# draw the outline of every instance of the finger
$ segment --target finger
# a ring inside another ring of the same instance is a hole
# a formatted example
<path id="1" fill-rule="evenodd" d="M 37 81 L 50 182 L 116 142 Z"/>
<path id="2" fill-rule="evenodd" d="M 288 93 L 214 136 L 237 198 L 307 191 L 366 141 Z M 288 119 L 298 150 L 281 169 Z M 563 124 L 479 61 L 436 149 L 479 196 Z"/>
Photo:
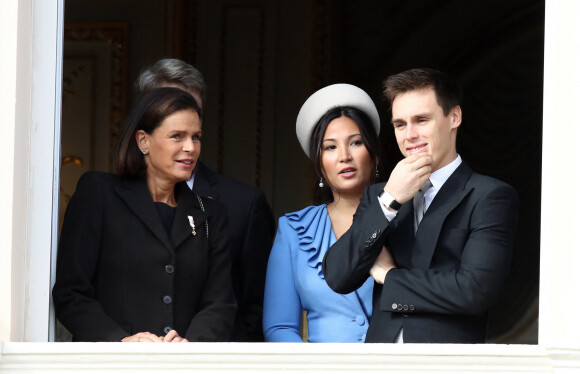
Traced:
<path id="1" fill-rule="evenodd" d="M 174 340 L 174 338 L 179 337 L 178 333 L 174 330 L 171 330 L 162 340 L 165 342 L 170 342 Z"/>
<path id="2" fill-rule="evenodd" d="M 417 154 L 413 154 L 401 160 L 401 162 L 411 164 L 409 163 L 413 163 L 420 159 L 420 158 L 425 157 L 425 153 L 415 153 Z"/>
<path id="3" fill-rule="evenodd" d="M 414 167 L 419 168 L 424 166 L 429 165 L 432 163 L 432 156 L 428 154 L 424 153 L 420 153 L 422 154 L 417 154 L 412 156 L 417 156 L 414 160 L 409 160 L 409 164 Z"/>
<path id="4" fill-rule="evenodd" d="M 189 342 L 188 340 L 179 336 L 177 336 L 170 342 L 173 343 L 180 343 Z"/>
<path id="5" fill-rule="evenodd" d="M 152 333 L 148 332 L 144 332 L 138 334 L 141 339 L 139 340 L 142 342 L 160 342 L 163 340 L 160 337 Z"/>

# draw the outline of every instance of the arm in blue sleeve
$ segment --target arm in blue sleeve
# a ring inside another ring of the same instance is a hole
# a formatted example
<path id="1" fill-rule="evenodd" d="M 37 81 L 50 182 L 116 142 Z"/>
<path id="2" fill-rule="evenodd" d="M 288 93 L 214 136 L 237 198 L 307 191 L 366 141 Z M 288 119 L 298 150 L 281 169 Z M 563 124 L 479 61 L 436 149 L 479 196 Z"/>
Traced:
<path id="1" fill-rule="evenodd" d="M 279 226 L 270 255 L 267 268 L 264 298 L 263 327 L 266 342 L 304 342 L 300 336 L 300 325 L 302 308 L 299 295 L 295 287 L 293 264 L 290 247 L 290 243 L 283 232 L 290 229 L 283 216 L 279 221 Z"/>

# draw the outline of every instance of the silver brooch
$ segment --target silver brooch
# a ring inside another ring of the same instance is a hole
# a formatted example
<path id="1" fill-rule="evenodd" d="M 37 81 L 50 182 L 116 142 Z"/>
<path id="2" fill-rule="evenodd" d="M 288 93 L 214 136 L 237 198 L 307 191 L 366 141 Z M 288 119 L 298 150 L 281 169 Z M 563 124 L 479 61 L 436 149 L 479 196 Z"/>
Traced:
<path id="1" fill-rule="evenodd" d="M 193 217 L 189 215 L 187 217 L 190 225 L 192 229 L 192 235 L 195 236 L 196 234 L 196 229 Z"/>

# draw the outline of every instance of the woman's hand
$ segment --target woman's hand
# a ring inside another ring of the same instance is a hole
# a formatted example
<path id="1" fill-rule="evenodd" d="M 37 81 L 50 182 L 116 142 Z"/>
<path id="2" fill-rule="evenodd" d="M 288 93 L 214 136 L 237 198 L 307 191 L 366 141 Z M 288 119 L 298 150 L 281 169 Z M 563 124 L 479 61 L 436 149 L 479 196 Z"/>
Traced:
<path id="1" fill-rule="evenodd" d="M 162 338 L 161 338 L 156 335 L 149 332 L 141 332 L 134 335 L 125 337 L 120 341 L 125 342 L 163 342 Z"/>
<path id="2" fill-rule="evenodd" d="M 164 342 L 177 343 L 184 343 L 189 342 L 187 339 L 180 337 L 176 331 L 175 330 L 171 330 L 166 336 L 162 337 L 162 341 Z"/>
<path id="3" fill-rule="evenodd" d="M 390 253 L 384 245 L 379 255 L 375 261 L 369 272 L 375 281 L 380 284 L 384 284 L 384 280 L 389 270 L 396 267 L 395 261 Z"/>

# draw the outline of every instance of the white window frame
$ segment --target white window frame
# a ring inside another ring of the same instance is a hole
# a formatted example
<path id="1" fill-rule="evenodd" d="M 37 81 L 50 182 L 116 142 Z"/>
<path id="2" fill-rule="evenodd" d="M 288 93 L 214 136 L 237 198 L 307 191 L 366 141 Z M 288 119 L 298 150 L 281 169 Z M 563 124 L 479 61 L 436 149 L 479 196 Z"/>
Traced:
<path id="1" fill-rule="evenodd" d="M 25 268 L 27 277 L 24 324 L 24 341 L 31 342 L 54 341 L 54 313 L 51 302 L 50 293 L 54 282 L 55 264 L 58 230 L 58 206 L 60 178 L 60 135 L 62 84 L 62 48 L 64 25 L 64 0 L 34 0 L 30 2 L 32 7 L 32 50 L 31 61 L 32 65 L 30 134 L 29 147 L 29 178 L 27 196 L 26 251 L 27 255 Z"/>
<path id="2" fill-rule="evenodd" d="M 541 267 L 539 336 L 539 346 L 467 345 L 386 345 L 323 344 L 319 345 L 230 343 L 226 344 L 146 345 L 68 343 L 60 344 L 0 343 L 0 369 L 15 372 L 39 368 L 46 373 L 66 368 L 92 368 L 96 365 L 104 370 L 164 370 L 171 364 L 178 372 L 196 368 L 203 371 L 217 371 L 229 369 L 262 369 L 298 371 L 308 370 L 354 372 L 382 370 L 424 372 L 437 369 L 449 372 L 523 372 L 553 373 L 576 372 L 580 367 L 580 320 L 576 317 L 580 306 L 580 296 L 577 291 L 580 280 L 580 201 L 577 190 L 580 185 L 580 150 L 575 141 L 580 137 L 580 2 L 573 0 L 546 0 L 544 76 L 544 100 L 542 176 Z M 27 218 L 26 268 L 27 276 L 24 328 L 24 342 L 47 342 L 51 337 L 53 314 L 50 308 L 51 273 L 55 270 L 50 248 L 56 249 L 56 241 L 60 155 L 60 122 L 63 18 L 64 0 L 18 0 L 32 5 L 33 42 L 32 49 L 31 108 Z"/>

